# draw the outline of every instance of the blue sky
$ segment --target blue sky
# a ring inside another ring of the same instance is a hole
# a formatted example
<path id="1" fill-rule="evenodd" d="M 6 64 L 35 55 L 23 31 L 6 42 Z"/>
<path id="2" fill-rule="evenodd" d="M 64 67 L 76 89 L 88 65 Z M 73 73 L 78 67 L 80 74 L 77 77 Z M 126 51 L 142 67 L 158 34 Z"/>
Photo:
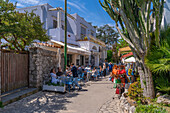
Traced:
<path id="1" fill-rule="evenodd" d="M 94 25 L 100 26 L 105 24 L 114 25 L 114 21 L 112 20 L 111 19 L 107 13 L 103 10 L 98 1 L 99 0 L 68 0 L 68 13 L 72 14 L 74 13 L 78 13 L 81 17 L 85 18 L 86 21 L 90 22 Z M 17 2 L 17 6 L 18 8 L 32 6 L 38 5 L 46 3 L 49 3 L 51 6 L 56 7 L 62 7 L 64 10 L 64 0 L 11 0 L 9 1 L 14 3 Z"/>

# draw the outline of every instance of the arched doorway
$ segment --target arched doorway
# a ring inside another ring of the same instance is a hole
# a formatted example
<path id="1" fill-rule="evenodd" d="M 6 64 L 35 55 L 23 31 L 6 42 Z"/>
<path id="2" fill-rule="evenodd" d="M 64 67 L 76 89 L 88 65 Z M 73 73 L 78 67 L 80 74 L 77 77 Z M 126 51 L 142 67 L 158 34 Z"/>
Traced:
<path id="1" fill-rule="evenodd" d="M 93 46 L 92 49 L 93 50 L 97 51 L 97 47 L 95 46 Z"/>

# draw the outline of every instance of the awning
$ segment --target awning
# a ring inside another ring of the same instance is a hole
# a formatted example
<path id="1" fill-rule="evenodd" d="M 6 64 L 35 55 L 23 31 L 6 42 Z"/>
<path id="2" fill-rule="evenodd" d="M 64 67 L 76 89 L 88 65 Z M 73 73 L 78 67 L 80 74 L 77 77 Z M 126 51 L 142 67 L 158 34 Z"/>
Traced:
<path id="1" fill-rule="evenodd" d="M 67 51 L 72 53 L 83 54 L 90 55 L 91 53 L 91 52 L 85 49 L 79 47 L 75 47 L 73 46 L 67 45 Z M 51 42 L 57 45 L 64 46 L 64 43 L 62 42 L 57 41 L 53 40 L 51 40 Z"/>
<path id="2" fill-rule="evenodd" d="M 128 45 L 127 47 L 120 48 L 118 54 L 120 57 L 121 52 L 126 52 L 131 51 L 131 49 Z"/>
<path id="3" fill-rule="evenodd" d="M 124 58 L 126 58 L 133 55 L 133 53 L 131 52 L 127 54 L 126 54 L 121 57 L 121 59 Z"/>
<path id="4" fill-rule="evenodd" d="M 130 57 L 130 58 L 124 60 L 125 63 L 129 63 L 128 62 L 130 63 L 132 62 L 136 62 L 136 61 L 134 57 Z"/>

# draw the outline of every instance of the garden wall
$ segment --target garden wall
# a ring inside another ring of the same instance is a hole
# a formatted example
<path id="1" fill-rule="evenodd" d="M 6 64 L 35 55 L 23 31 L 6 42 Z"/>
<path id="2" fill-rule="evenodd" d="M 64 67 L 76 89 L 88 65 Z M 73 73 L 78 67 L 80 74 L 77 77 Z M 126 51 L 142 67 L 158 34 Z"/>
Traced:
<path id="1" fill-rule="evenodd" d="M 49 81 L 50 79 L 50 71 L 54 66 L 56 69 L 58 69 L 56 68 L 60 66 L 60 60 L 61 62 L 60 57 L 61 59 L 60 54 L 60 49 L 57 49 L 56 47 L 56 52 L 47 50 L 41 48 L 33 47 L 35 48 L 30 48 L 29 55 L 29 87 L 32 87 L 41 88 L 44 82 L 45 81 Z"/>

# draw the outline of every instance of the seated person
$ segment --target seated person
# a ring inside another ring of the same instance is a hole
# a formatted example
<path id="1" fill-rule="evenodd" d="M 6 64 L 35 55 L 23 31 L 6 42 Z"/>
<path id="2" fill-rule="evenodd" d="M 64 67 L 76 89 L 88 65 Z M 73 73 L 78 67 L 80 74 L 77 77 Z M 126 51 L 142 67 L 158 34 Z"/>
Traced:
<path id="1" fill-rule="evenodd" d="M 82 73 L 84 73 L 84 75 L 83 79 L 85 80 L 87 77 L 87 71 L 84 70 L 86 69 L 82 69 Z"/>
<path id="2" fill-rule="evenodd" d="M 80 65 L 79 66 L 77 72 L 77 73 L 79 77 L 79 79 L 82 74 L 82 69 Z"/>
<path id="3" fill-rule="evenodd" d="M 55 73 L 55 68 L 51 69 L 50 73 L 51 79 L 51 83 L 53 83 L 58 84 L 56 83 L 60 81 L 57 79 L 56 71 Z"/>
<path id="4" fill-rule="evenodd" d="M 94 78 L 95 76 L 97 81 L 97 72 L 97 71 L 95 67 L 94 67 L 92 71 L 92 75 Z"/>
<path id="5" fill-rule="evenodd" d="M 67 76 L 71 76 L 72 74 L 71 70 L 67 67 L 66 70 L 66 74 Z"/>
<path id="6" fill-rule="evenodd" d="M 55 74 L 58 76 L 62 76 L 63 74 L 61 67 L 58 67 L 58 72 Z"/>

